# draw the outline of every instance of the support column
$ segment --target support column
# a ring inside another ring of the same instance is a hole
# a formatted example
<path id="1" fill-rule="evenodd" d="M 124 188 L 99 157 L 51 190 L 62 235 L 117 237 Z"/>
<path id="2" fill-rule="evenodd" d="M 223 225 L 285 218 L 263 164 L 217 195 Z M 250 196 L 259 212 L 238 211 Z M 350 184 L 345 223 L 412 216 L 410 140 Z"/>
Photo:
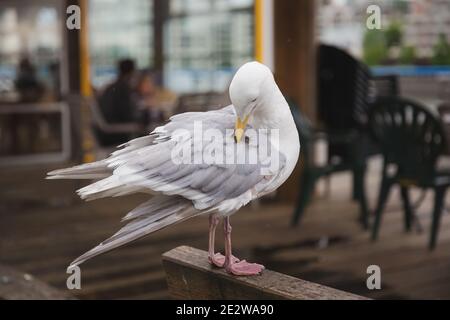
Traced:
<path id="1" fill-rule="evenodd" d="M 165 0 L 154 0 L 153 8 L 153 12 L 154 24 L 153 22 L 154 29 L 153 33 L 154 41 L 154 56 L 153 67 L 159 73 L 161 83 L 163 83 L 164 67 L 164 39 L 163 37 L 164 25 L 167 19 L 169 12 L 169 1 Z"/>
<path id="2" fill-rule="evenodd" d="M 82 137 L 81 133 L 82 129 L 81 118 L 81 100 L 80 96 L 81 84 L 80 61 L 80 30 L 69 30 L 66 26 L 66 20 L 68 16 L 66 12 L 67 8 L 72 5 L 76 5 L 80 6 L 80 0 L 65 0 L 61 6 L 61 24 L 64 41 L 63 42 L 62 62 L 61 67 L 62 72 L 61 75 L 62 83 L 64 83 L 62 95 L 63 99 L 69 104 L 71 120 L 71 133 L 72 157 L 76 162 L 80 162 L 83 156 L 82 143 Z"/>
<path id="3" fill-rule="evenodd" d="M 274 2 L 275 30 L 275 68 L 276 78 L 284 94 L 294 99 L 299 105 L 302 111 L 315 123 L 316 118 L 316 112 L 315 93 L 316 79 L 315 75 L 316 69 L 315 23 L 316 7 L 316 2 L 312 0 L 280 0 Z"/>
<path id="4" fill-rule="evenodd" d="M 315 40 L 316 6 L 316 1 L 312 0 L 278 0 L 274 2 L 274 27 L 275 76 L 280 88 L 285 95 L 293 99 L 299 106 L 302 112 L 314 123 L 316 123 L 316 47 Z M 298 167 L 302 165 L 300 160 L 297 168 L 286 183 L 282 186 L 279 195 L 282 200 L 291 202 L 296 199 L 299 186 L 298 181 L 300 173 Z"/>

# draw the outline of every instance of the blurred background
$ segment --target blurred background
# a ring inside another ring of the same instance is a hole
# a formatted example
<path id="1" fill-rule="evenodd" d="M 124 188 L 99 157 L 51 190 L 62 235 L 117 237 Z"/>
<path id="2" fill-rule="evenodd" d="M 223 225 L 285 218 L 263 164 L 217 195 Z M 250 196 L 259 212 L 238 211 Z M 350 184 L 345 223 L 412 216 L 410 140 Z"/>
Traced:
<path id="1" fill-rule="evenodd" d="M 105 157 L 119 144 L 149 132 L 178 112 L 216 110 L 229 104 L 228 86 L 236 69 L 246 61 L 257 60 L 269 66 L 290 105 L 299 131 L 303 151 L 296 172 L 277 192 L 245 208 L 233 217 L 235 254 L 264 264 L 269 269 L 372 298 L 450 299 L 450 220 L 446 190 L 450 183 L 450 47 L 450 3 L 446 0 L 399 0 L 383 1 L 349 0 L 195 0 L 75 0 L 1 0 L 0 5 L 0 289 L 0 298 L 23 297 L 23 288 L 13 283 L 38 280 L 34 298 L 50 293 L 52 297 L 88 299 L 148 299 L 169 298 L 160 258 L 162 253 L 180 245 L 207 248 L 207 219 L 195 219 L 162 231 L 82 265 L 82 290 L 66 289 L 68 263 L 118 230 L 121 217 L 145 199 L 144 194 L 85 203 L 74 194 L 82 185 L 80 181 L 44 181 L 47 171 Z M 367 289 L 367 266 L 378 265 L 382 273 L 382 290 Z M 79 12 L 78 29 L 71 19 Z M 379 29 L 372 22 L 380 19 Z"/>

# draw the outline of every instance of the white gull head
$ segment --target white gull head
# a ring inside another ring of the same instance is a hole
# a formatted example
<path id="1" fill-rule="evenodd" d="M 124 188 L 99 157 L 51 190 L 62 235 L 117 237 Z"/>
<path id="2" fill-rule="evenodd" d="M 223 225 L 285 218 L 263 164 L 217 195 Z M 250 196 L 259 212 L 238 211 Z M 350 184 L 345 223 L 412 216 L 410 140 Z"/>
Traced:
<path id="1" fill-rule="evenodd" d="M 234 76 L 230 85 L 229 90 L 230 99 L 235 109 L 237 116 L 242 120 L 243 120 L 252 113 L 261 101 L 261 94 L 263 89 L 263 85 L 266 80 L 270 80 L 274 83 L 272 72 L 268 67 L 258 62 L 255 61 L 249 62 L 240 67 Z"/>
<path id="2" fill-rule="evenodd" d="M 242 138 L 245 130 L 248 124 L 255 129 L 279 130 L 279 140 L 277 144 L 280 150 L 287 158 L 287 165 L 276 186 L 277 187 L 288 177 L 294 168 L 298 158 L 300 149 L 298 132 L 291 113 L 289 106 L 277 85 L 270 69 L 266 66 L 258 62 L 249 62 L 240 67 L 234 76 L 230 85 L 229 92 L 230 98 L 236 113 L 235 134 L 235 139 L 238 143 Z"/>
<path id="3" fill-rule="evenodd" d="M 240 67 L 234 76 L 230 85 L 229 90 L 230 99 L 233 105 L 237 117 L 235 127 L 237 141 L 242 136 L 248 123 L 255 129 L 277 129 L 285 131 L 287 121 L 293 124 L 292 116 L 288 105 L 283 95 L 276 84 L 274 77 L 270 69 L 263 64 L 254 61 L 247 63 Z M 288 129 L 295 128 L 295 126 Z"/>

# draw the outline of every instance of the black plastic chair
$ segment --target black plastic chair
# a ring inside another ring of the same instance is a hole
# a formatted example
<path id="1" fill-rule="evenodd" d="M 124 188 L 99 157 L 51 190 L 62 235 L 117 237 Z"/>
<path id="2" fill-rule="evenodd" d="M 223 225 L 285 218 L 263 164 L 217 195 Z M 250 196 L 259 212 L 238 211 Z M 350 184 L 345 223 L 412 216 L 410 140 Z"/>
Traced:
<path id="1" fill-rule="evenodd" d="M 310 121 L 305 116 L 301 114 L 300 110 L 297 105 L 292 99 L 286 98 L 290 107 L 292 115 L 298 131 L 301 145 L 301 161 L 303 168 L 302 174 L 300 178 L 299 191 L 297 199 L 297 204 L 293 216 L 292 225 L 297 225 L 298 221 L 309 202 L 313 192 L 316 181 L 321 177 L 330 173 L 332 169 L 325 167 L 318 167 L 313 165 L 313 159 L 312 159 L 314 143 L 319 138 L 319 134 L 314 129 Z"/>
<path id="2" fill-rule="evenodd" d="M 367 158 L 370 154 L 370 140 L 367 131 L 368 112 L 370 105 L 368 101 L 370 84 L 370 73 L 367 67 L 342 50 L 332 46 L 320 45 L 318 52 L 318 107 L 319 119 L 323 126 L 323 132 L 319 135 L 326 138 L 328 145 L 328 161 L 326 165 L 319 167 L 305 164 L 302 176 L 298 203 L 293 215 L 292 224 L 297 225 L 310 198 L 315 184 L 320 177 L 343 171 L 353 171 L 353 198 L 360 203 L 360 221 L 364 227 L 368 228 L 368 213 L 364 187 L 364 182 Z M 307 142 L 312 145 L 317 136 L 317 130 L 314 134 L 305 136 L 313 139 Z M 306 152 L 304 147 L 306 139 L 302 143 L 302 152 Z"/>
<path id="3" fill-rule="evenodd" d="M 322 165 L 315 164 L 313 157 L 314 146 L 317 140 L 324 139 L 329 143 L 337 142 L 342 143 L 342 137 L 338 137 L 328 136 L 326 132 L 322 130 L 315 129 L 310 122 L 300 111 L 298 107 L 291 99 L 287 98 L 295 122 L 298 130 L 301 144 L 301 151 L 303 171 L 300 180 L 298 197 L 291 224 L 294 226 L 297 225 L 312 197 L 316 183 L 322 177 L 331 175 L 333 173 L 355 169 L 345 163 L 338 162 L 336 163 L 330 161 Z M 368 210 L 364 191 L 359 199 L 361 209 L 361 220 L 363 224 L 367 221 Z M 363 179 L 363 170 L 355 172 L 359 176 L 355 180 L 355 188 L 364 190 Z"/>
<path id="4" fill-rule="evenodd" d="M 402 98 L 379 98 L 371 110 L 369 117 L 370 128 L 375 140 L 379 143 L 384 157 L 383 174 L 377 206 L 375 212 L 375 219 L 372 232 L 372 239 L 377 240 L 383 210 L 392 186 L 396 184 L 400 185 L 404 211 L 404 222 L 406 231 L 410 231 L 414 216 L 409 197 L 409 188 L 413 186 L 425 189 L 432 188 L 435 192 L 435 199 L 429 245 L 430 250 L 435 247 L 446 189 L 450 186 L 450 171 L 437 170 L 436 165 L 437 159 L 443 152 L 445 148 L 445 139 L 441 122 L 431 113 L 427 109 L 416 102 Z M 388 169 L 393 164 L 396 172 L 390 173 Z"/>
<path id="5" fill-rule="evenodd" d="M 437 107 L 441 122 L 443 127 L 443 131 L 444 133 L 446 138 L 445 155 L 450 155 L 450 104 L 449 102 L 446 102 L 442 103 Z"/>

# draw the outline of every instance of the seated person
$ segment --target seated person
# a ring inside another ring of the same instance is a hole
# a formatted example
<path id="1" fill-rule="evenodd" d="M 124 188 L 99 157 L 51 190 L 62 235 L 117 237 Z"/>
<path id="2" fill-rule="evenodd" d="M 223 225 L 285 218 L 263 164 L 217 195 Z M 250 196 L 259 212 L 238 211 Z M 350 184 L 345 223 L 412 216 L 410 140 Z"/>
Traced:
<path id="1" fill-rule="evenodd" d="M 134 97 L 132 83 L 135 72 L 135 68 L 134 61 L 130 59 L 125 59 L 118 62 L 118 76 L 116 80 L 108 86 L 100 96 L 98 102 L 100 110 L 106 122 L 113 124 L 136 122 L 138 121 L 138 108 Z M 131 138 L 128 134 L 116 133 L 118 134 L 113 134 L 102 132 L 97 128 L 95 128 L 97 137 L 102 145 L 115 145 L 125 142 Z"/>
<path id="2" fill-rule="evenodd" d="M 157 85 L 155 80 L 155 76 L 151 73 L 145 71 L 140 74 L 137 82 L 136 91 L 136 99 L 140 110 L 145 118 L 145 125 L 149 126 L 151 130 L 160 125 L 170 116 L 170 108 L 176 103 L 176 95 L 165 89 Z"/>
<path id="3" fill-rule="evenodd" d="M 136 119 L 137 106 L 134 101 L 132 83 L 135 72 L 135 68 L 134 61 L 129 59 L 126 59 L 119 61 L 118 70 L 118 78 L 106 88 L 99 98 L 99 103 L 100 109 L 105 119 L 109 123 L 125 123 L 134 122 Z"/>
<path id="4" fill-rule="evenodd" d="M 160 108 L 158 98 L 158 89 L 156 85 L 152 76 L 148 72 L 143 72 L 140 76 L 137 83 L 136 92 L 136 96 L 139 107 L 142 113 L 145 114 L 145 118 L 146 125 L 158 124 L 164 121 L 165 119 L 163 111 Z"/>
<path id="5" fill-rule="evenodd" d="M 15 87 L 19 94 L 20 102 L 35 102 L 39 101 L 42 97 L 44 92 L 44 88 L 37 78 L 36 71 L 34 66 L 28 58 L 25 58 L 20 61 L 17 71 L 17 77 L 15 81 Z"/>

